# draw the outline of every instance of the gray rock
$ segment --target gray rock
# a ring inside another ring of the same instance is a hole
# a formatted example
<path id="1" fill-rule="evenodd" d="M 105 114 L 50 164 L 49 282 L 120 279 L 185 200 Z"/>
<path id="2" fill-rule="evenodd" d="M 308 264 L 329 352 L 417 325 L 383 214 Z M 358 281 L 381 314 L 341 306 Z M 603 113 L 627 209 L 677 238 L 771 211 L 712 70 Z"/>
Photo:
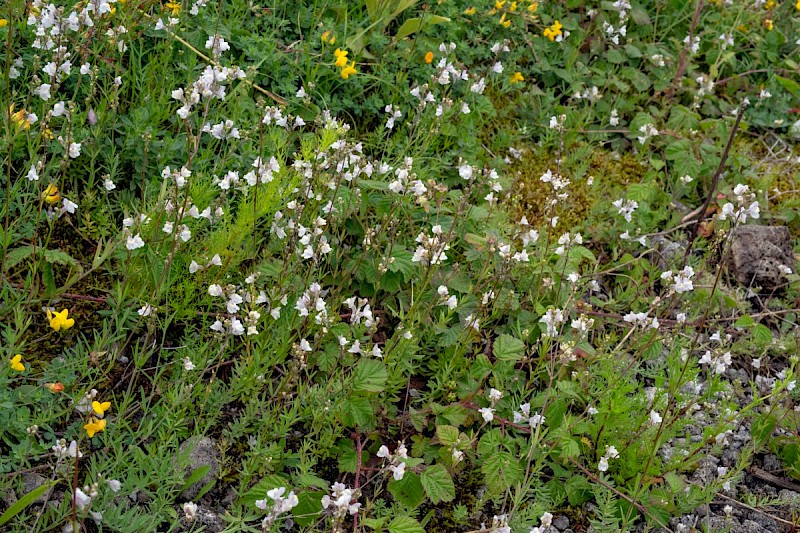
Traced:
<path id="1" fill-rule="evenodd" d="M 180 454 L 185 454 L 188 450 L 189 465 L 186 475 L 189 475 L 198 468 L 205 466 L 211 467 L 206 474 L 198 481 L 186 488 L 181 494 L 181 498 L 185 500 L 192 500 L 199 494 L 202 488 L 210 482 L 216 479 L 219 471 L 219 453 L 213 439 L 206 437 L 192 437 L 183 442 L 180 446 Z"/>
<path id="2" fill-rule="evenodd" d="M 569 528 L 570 522 L 567 517 L 563 515 L 555 516 L 552 521 L 552 525 L 559 530 L 565 530 Z"/>
<path id="3" fill-rule="evenodd" d="M 779 493 L 779 497 L 783 500 L 789 502 L 789 504 L 792 509 L 796 509 L 800 508 L 800 493 L 795 492 L 787 489 L 782 489 Z"/>
<path id="4" fill-rule="evenodd" d="M 730 272 L 739 283 L 745 286 L 761 287 L 766 290 L 773 290 L 786 283 L 786 278 L 780 267 L 790 267 L 792 272 L 796 272 L 795 261 L 792 248 L 791 236 L 787 226 L 760 226 L 746 225 L 735 229 L 731 235 L 731 246 L 727 261 L 727 266 Z"/>
<path id="5" fill-rule="evenodd" d="M 225 528 L 226 524 L 220 517 L 218 514 L 203 506 L 198 506 L 195 522 L 206 526 L 205 532 L 214 533 L 221 533 Z"/>
<path id="6" fill-rule="evenodd" d="M 36 473 L 27 473 L 22 476 L 23 490 L 23 494 L 27 494 L 48 482 L 46 478 Z M 37 503 L 43 503 L 46 501 L 47 491 L 33 501 Z"/>

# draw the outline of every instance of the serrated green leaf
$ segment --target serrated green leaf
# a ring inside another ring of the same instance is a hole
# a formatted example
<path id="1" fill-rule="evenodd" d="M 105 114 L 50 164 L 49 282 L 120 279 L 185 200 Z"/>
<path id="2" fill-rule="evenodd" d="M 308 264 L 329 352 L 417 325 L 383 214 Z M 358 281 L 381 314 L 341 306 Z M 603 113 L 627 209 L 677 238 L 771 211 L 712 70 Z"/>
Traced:
<path id="1" fill-rule="evenodd" d="M 298 503 L 291 511 L 295 521 L 301 526 L 307 527 L 313 525 L 319 520 L 319 516 L 323 509 L 321 501 L 325 493 L 314 491 L 302 492 L 297 495 L 298 499 Z"/>
<path id="2" fill-rule="evenodd" d="M 437 504 L 441 502 L 448 502 L 453 500 L 455 496 L 455 487 L 452 479 L 448 471 L 441 465 L 434 465 L 429 467 L 421 474 L 420 479 L 427 495 L 433 504 Z"/>
<path id="3" fill-rule="evenodd" d="M 44 258 L 48 263 L 72 266 L 82 272 L 82 267 L 79 262 L 67 253 L 57 249 L 55 250 L 45 250 L 44 254 Z"/>
<path id="4" fill-rule="evenodd" d="M 5 271 L 12 268 L 22 261 L 29 257 L 35 251 L 35 247 L 31 245 L 26 245 L 8 251 L 5 257 L 4 264 Z"/>
<path id="5" fill-rule="evenodd" d="M 739 317 L 734 324 L 735 327 L 745 328 L 746 327 L 752 327 L 755 323 L 754 319 L 748 315 L 744 315 Z"/>
<path id="6" fill-rule="evenodd" d="M 498 493 L 515 484 L 523 480 L 524 474 L 524 470 L 518 459 L 508 452 L 499 452 L 488 455 L 481 466 L 481 470 L 484 475 L 485 481 L 492 492 Z"/>
<path id="7" fill-rule="evenodd" d="M 526 347 L 524 342 L 508 334 L 501 334 L 495 341 L 493 345 L 493 353 L 496 359 L 500 361 L 508 361 L 515 362 L 524 359 Z"/>
<path id="8" fill-rule="evenodd" d="M 439 425 L 436 429 L 437 436 L 441 444 L 450 447 L 454 446 L 458 443 L 459 437 L 459 431 L 456 427 L 448 425 Z"/>
<path id="9" fill-rule="evenodd" d="M 762 346 L 765 346 L 771 343 L 773 339 L 771 331 L 768 327 L 762 324 L 757 324 L 753 329 L 753 337 L 756 343 Z"/>
<path id="10" fill-rule="evenodd" d="M 424 489 L 419 475 L 413 472 L 406 471 L 402 479 L 398 480 L 393 479 L 389 482 L 387 487 L 389 491 L 395 499 L 410 509 L 415 509 L 421 504 L 424 498 Z"/>
<path id="11" fill-rule="evenodd" d="M 374 359 L 362 359 L 357 365 L 353 377 L 351 391 L 381 392 L 384 390 L 388 375 L 385 365 L 381 361 Z"/>
<path id="12" fill-rule="evenodd" d="M 425 533 L 425 531 L 416 519 L 406 516 L 398 516 L 388 526 L 389 533 Z"/>
<path id="13" fill-rule="evenodd" d="M 257 483 L 241 496 L 240 501 L 243 504 L 249 507 L 254 506 L 256 500 L 265 499 L 267 491 L 281 487 L 286 487 L 290 484 L 287 479 L 277 474 L 271 474 L 265 476 Z"/>

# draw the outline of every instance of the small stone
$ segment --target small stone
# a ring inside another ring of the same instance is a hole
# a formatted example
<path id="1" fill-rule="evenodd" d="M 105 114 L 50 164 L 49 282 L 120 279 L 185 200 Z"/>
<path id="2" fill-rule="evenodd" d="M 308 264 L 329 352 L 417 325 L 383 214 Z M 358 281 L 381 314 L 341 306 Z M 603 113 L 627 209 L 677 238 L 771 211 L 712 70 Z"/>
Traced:
<path id="1" fill-rule="evenodd" d="M 788 226 L 763 226 L 747 225 L 739 227 L 732 231 L 730 252 L 727 259 L 727 266 L 730 272 L 739 283 L 747 287 L 761 287 L 766 290 L 773 290 L 786 284 L 786 276 L 782 270 L 788 267 L 792 272 L 796 272 L 795 260 L 793 255 L 791 235 Z"/>
<path id="2" fill-rule="evenodd" d="M 200 479 L 185 489 L 181 494 L 181 498 L 188 501 L 196 498 L 204 486 L 215 479 L 219 471 L 219 454 L 213 439 L 206 437 L 192 437 L 183 442 L 180 446 L 179 453 L 183 454 L 189 450 L 189 465 L 186 474 L 188 476 L 197 469 L 204 466 L 209 466 L 210 468 L 206 474 Z"/>
<path id="3" fill-rule="evenodd" d="M 787 501 L 792 509 L 800 509 L 800 493 L 795 492 L 787 489 L 783 489 L 779 492 L 779 496 L 782 500 Z"/>
<path id="4" fill-rule="evenodd" d="M 569 528 L 570 522 L 567 517 L 563 515 L 555 516 L 552 521 L 552 525 L 559 530 L 565 530 Z"/>

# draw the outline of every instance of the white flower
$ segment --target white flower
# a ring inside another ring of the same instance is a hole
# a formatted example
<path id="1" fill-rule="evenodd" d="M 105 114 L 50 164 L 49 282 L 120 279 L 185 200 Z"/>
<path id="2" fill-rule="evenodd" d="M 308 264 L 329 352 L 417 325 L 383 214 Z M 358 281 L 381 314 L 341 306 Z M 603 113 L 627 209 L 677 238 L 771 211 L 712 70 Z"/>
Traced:
<path id="1" fill-rule="evenodd" d="M 78 205 L 67 198 L 63 198 L 62 203 L 62 211 L 70 214 L 74 214 L 78 207 Z"/>
<path id="2" fill-rule="evenodd" d="M 504 69 L 502 63 L 498 61 L 492 66 L 491 70 L 494 72 L 499 74 L 502 73 Z"/>
<path id="3" fill-rule="evenodd" d="M 482 408 L 478 410 L 479 412 L 482 416 L 484 420 L 484 421 L 488 423 L 492 421 L 494 417 L 494 414 L 493 414 L 495 410 L 487 407 L 488 408 Z"/>
<path id="4" fill-rule="evenodd" d="M 195 369 L 196 367 L 190 358 L 186 357 L 182 360 L 184 368 L 187 371 L 191 371 Z"/>
<path id="5" fill-rule="evenodd" d="M 607 471 L 609 466 L 608 459 L 607 457 L 603 456 L 600 460 L 598 464 L 598 470 L 601 472 L 605 472 Z"/>
<path id="6" fill-rule="evenodd" d="M 619 123 L 619 119 L 618 112 L 616 109 L 612 109 L 609 121 L 610 126 L 617 126 Z"/>
<path id="7" fill-rule="evenodd" d="M 151 315 L 154 309 L 149 303 L 147 303 L 136 312 L 141 316 L 145 317 Z"/>
<path id="8" fill-rule="evenodd" d="M 79 157 L 81 153 L 81 143 L 71 143 L 69 146 L 69 156 L 74 159 L 75 158 Z"/>
<path id="9" fill-rule="evenodd" d="M 51 88 L 51 84 L 41 84 L 36 90 L 35 92 L 42 100 L 47 101 L 52 97 L 50 92 Z"/>
<path id="10" fill-rule="evenodd" d="M 224 292 L 221 286 L 217 284 L 213 284 L 209 286 L 208 291 L 209 295 L 217 297 L 225 295 L 224 294 Z"/>
<path id="11" fill-rule="evenodd" d="M 31 181 L 37 181 L 39 180 L 39 176 L 38 172 L 36 168 L 36 163 L 32 164 L 27 174 L 27 178 Z"/>
<path id="12" fill-rule="evenodd" d="M 139 234 L 134 235 L 136 236 L 128 236 L 126 243 L 126 248 L 131 251 L 144 247 L 145 243 Z"/>
<path id="13" fill-rule="evenodd" d="M 91 504 L 92 498 L 79 488 L 76 487 L 74 497 L 75 495 L 75 502 L 77 507 L 82 511 Z"/>
<path id="14" fill-rule="evenodd" d="M 496 403 L 503 397 L 503 393 L 495 388 L 491 388 L 489 394 L 489 398 L 492 403 Z"/>
<path id="15" fill-rule="evenodd" d="M 116 493 L 117 492 L 121 489 L 121 483 L 119 480 L 113 479 L 112 480 L 108 480 L 108 484 L 111 490 Z"/>
<path id="16" fill-rule="evenodd" d="M 663 420 L 660 414 L 654 410 L 650 410 L 650 420 L 651 424 L 656 425 L 660 424 Z"/>
<path id="17" fill-rule="evenodd" d="M 116 186 L 112 180 L 108 177 L 107 176 L 104 180 L 104 188 L 108 191 L 115 190 Z"/>
<path id="18" fill-rule="evenodd" d="M 198 508 L 197 504 L 191 502 L 187 502 L 183 504 L 183 508 L 187 522 L 191 522 L 195 519 L 197 512 Z"/>

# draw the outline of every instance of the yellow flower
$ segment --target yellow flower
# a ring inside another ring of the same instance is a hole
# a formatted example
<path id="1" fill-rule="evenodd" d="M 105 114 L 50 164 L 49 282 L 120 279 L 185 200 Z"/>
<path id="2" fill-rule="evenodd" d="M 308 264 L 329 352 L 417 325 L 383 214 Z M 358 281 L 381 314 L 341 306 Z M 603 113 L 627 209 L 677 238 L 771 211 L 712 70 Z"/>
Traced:
<path id="1" fill-rule="evenodd" d="M 25 365 L 21 362 L 22 358 L 21 354 L 17 354 L 12 358 L 10 360 L 10 365 L 12 369 L 18 372 L 21 372 L 25 370 Z"/>
<path id="2" fill-rule="evenodd" d="M 111 407 L 111 402 L 104 402 L 92 401 L 92 409 L 94 413 L 102 417 L 107 410 Z"/>
<path id="3" fill-rule="evenodd" d="M 743 24 L 740 25 L 736 27 L 737 30 L 744 33 L 745 32 L 749 31 L 748 30 L 747 26 Z"/>
<path id="4" fill-rule="evenodd" d="M 773 28 L 774 27 L 773 22 L 771 19 L 766 19 L 764 22 L 764 26 L 765 26 L 767 30 L 771 31 Z"/>
<path id="5" fill-rule="evenodd" d="M 336 59 L 334 65 L 337 67 L 345 67 L 347 64 L 347 59 L 348 51 L 344 51 L 338 48 L 334 52 Z"/>
<path id="6" fill-rule="evenodd" d="M 350 65 L 345 65 L 342 69 L 340 73 L 342 78 L 344 79 L 348 79 L 350 75 L 354 74 L 357 72 L 355 68 L 355 61 L 352 61 Z"/>
<path id="7" fill-rule="evenodd" d="M 90 417 L 89 422 L 83 426 L 86 431 L 89 438 L 92 438 L 97 432 L 101 432 L 105 430 L 107 422 L 105 419 L 97 419 L 93 417 Z"/>
<path id="8" fill-rule="evenodd" d="M 335 34 L 334 36 L 331 30 L 327 30 L 322 34 L 321 39 L 322 42 L 331 45 L 335 43 Z"/>
<path id="9" fill-rule="evenodd" d="M 50 392 L 54 394 L 59 393 L 64 391 L 64 385 L 60 382 L 56 382 L 54 383 L 47 383 L 44 385 Z"/>
<path id="10" fill-rule="evenodd" d="M 562 31 L 561 31 L 563 27 L 561 23 L 556 19 L 553 24 L 549 27 L 544 30 L 544 36 L 548 38 L 549 40 L 554 41 L 556 37 L 562 35 Z"/>
<path id="11" fill-rule="evenodd" d="M 529 5 L 528 10 L 531 13 L 535 13 L 538 9 L 539 5 L 538 2 L 534 2 Z"/>
<path id="12" fill-rule="evenodd" d="M 63 329 L 65 330 L 70 328 L 74 325 L 75 321 L 73 318 L 68 318 L 68 309 L 64 309 L 60 312 L 53 313 L 48 308 L 47 313 L 49 321 L 50 327 L 57 331 Z"/>
<path id="13" fill-rule="evenodd" d="M 426 53 L 424 59 L 426 64 L 431 64 L 434 58 L 434 56 L 433 52 L 430 51 Z"/>
<path id="14" fill-rule="evenodd" d="M 476 12 L 476 8 L 474 7 L 469 7 L 471 8 L 467 8 L 464 12 L 465 15 L 469 15 L 470 16 L 475 14 Z"/>
<path id="15" fill-rule="evenodd" d="M 54 205 L 59 202 L 61 198 L 60 193 L 58 189 L 54 184 L 50 183 L 47 187 L 42 193 L 42 197 L 44 201 L 51 205 Z"/>
<path id="16" fill-rule="evenodd" d="M 173 1 L 166 3 L 164 7 L 170 10 L 173 16 L 178 15 L 182 8 L 182 4 L 178 2 Z"/>
<path id="17" fill-rule="evenodd" d="M 800 0 L 798 0 L 795 6 L 798 11 L 800 11 Z"/>
<path id="18" fill-rule="evenodd" d="M 504 5 L 506 2 L 506 0 L 496 0 L 494 6 L 495 4 L 495 9 L 502 9 Z"/>
<path id="19" fill-rule="evenodd" d="M 510 78 L 510 83 L 514 84 L 515 83 L 522 82 L 524 81 L 524 77 L 522 76 L 521 72 L 515 72 Z"/>
<path id="20" fill-rule="evenodd" d="M 10 111 L 12 121 L 20 128 L 27 130 L 29 129 L 31 124 L 30 120 L 27 116 L 27 112 L 24 108 L 17 112 L 14 112 L 14 103 L 9 108 L 9 113 Z"/>
<path id="21" fill-rule="evenodd" d="M 499 21 L 499 24 L 507 28 L 511 25 L 511 20 L 506 20 L 506 16 L 504 12 Z"/>
<path id="22" fill-rule="evenodd" d="M 5 27 L 8 23 L 9 22 L 5 19 L 0 19 L 0 28 L 1 28 Z"/>
<path id="23" fill-rule="evenodd" d="M 517 8 L 517 2 L 515 1 L 510 5 L 509 10 L 511 12 L 515 12 Z"/>
<path id="24" fill-rule="evenodd" d="M 764 9 L 766 10 L 770 10 L 777 6 L 777 2 L 774 0 L 768 0 L 764 5 Z"/>

